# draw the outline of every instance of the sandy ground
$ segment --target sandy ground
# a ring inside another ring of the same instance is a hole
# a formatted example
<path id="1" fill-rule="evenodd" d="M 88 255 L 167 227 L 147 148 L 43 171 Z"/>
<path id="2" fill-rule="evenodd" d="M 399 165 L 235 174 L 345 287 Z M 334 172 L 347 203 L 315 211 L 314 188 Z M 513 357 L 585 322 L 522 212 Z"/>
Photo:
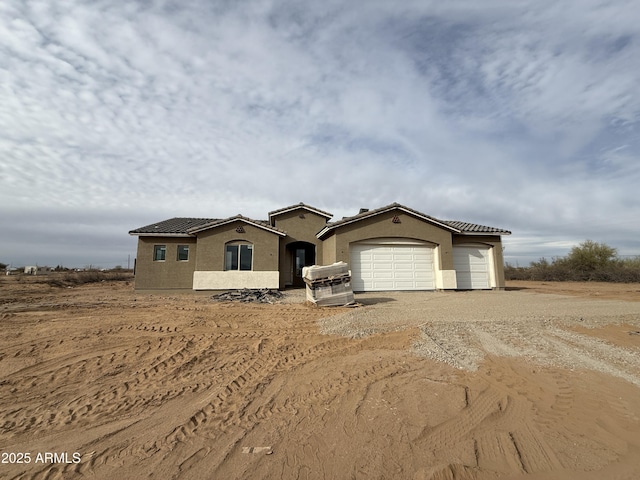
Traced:
<path id="1" fill-rule="evenodd" d="M 507 292 L 445 292 L 362 294 L 355 297 L 364 306 L 353 309 L 320 309 L 302 305 L 302 291 L 288 292 L 287 303 L 268 305 L 217 303 L 204 294 L 139 293 L 123 282 L 62 288 L 11 279 L 0 279 L 0 479 L 95 479 L 373 479 L 640 479 L 640 285 L 510 283 Z"/>

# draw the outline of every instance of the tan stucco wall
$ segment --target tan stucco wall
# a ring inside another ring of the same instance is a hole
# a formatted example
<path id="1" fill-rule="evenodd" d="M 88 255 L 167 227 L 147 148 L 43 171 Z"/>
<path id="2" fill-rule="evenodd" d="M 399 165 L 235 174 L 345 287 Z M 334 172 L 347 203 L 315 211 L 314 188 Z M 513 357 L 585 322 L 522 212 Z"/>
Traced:
<path id="1" fill-rule="evenodd" d="M 322 246 L 323 254 L 323 258 L 324 264 L 329 265 L 337 262 L 336 257 L 336 235 L 332 233 L 330 236 L 324 238 Z"/>
<path id="2" fill-rule="evenodd" d="M 280 265 L 280 289 L 291 283 L 291 274 L 292 268 L 290 255 L 287 251 L 287 245 L 294 242 L 303 241 L 316 245 L 315 251 L 316 253 L 315 262 L 318 266 L 325 264 L 323 258 L 323 248 L 322 241 L 316 237 L 317 233 L 326 225 L 326 218 L 309 211 L 303 208 L 299 208 L 285 213 L 279 214 L 274 217 L 274 223 L 276 227 L 286 232 L 287 236 L 280 239 L 280 247 L 279 251 Z M 300 214 L 304 214 L 304 218 L 299 218 Z"/>
<path id="3" fill-rule="evenodd" d="M 503 250 L 501 241 L 501 237 L 497 236 L 467 235 L 454 235 L 453 240 L 453 245 L 460 245 L 464 244 L 468 245 L 479 244 L 487 245 L 492 247 L 492 252 L 494 275 L 497 290 L 498 289 L 505 289 L 504 265 Z"/>
<path id="4" fill-rule="evenodd" d="M 198 233 L 198 256 L 195 271 L 224 271 L 224 260 L 225 244 L 231 241 L 243 241 L 253 244 L 253 271 L 278 271 L 278 263 L 279 235 L 241 221 L 238 221 Z M 245 233 L 238 233 L 235 229 L 239 226 L 243 227 Z"/>
<path id="5" fill-rule="evenodd" d="M 275 216 L 274 221 L 276 227 L 286 232 L 288 237 L 287 243 L 294 241 L 304 241 L 321 245 L 321 241 L 315 236 L 326 224 L 326 218 L 304 209 L 300 208 Z M 304 219 L 299 217 L 300 213 L 304 215 Z"/>
<path id="6" fill-rule="evenodd" d="M 432 243 L 438 247 L 436 251 L 438 256 L 436 263 L 440 270 L 453 270 L 452 233 L 436 225 L 431 224 L 401 211 L 390 211 L 347 225 L 337 228 L 335 234 L 327 239 L 324 250 L 325 254 L 324 260 L 328 263 L 343 261 L 350 264 L 350 254 L 349 245 L 352 243 L 375 238 L 406 238 L 420 240 Z M 393 218 L 397 215 L 401 223 L 392 223 Z M 333 238 L 333 246 L 329 243 Z"/>
<path id="7" fill-rule="evenodd" d="M 258 275 L 243 274 L 242 278 L 261 283 L 273 284 L 273 276 L 278 275 L 280 288 L 284 288 L 284 282 L 291 268 L 285 246 L 290 242 L 303 241 L 316 245 L 316 264 L 325 265 L 341 261 L 350 263 L 349 248 L 351 243 L 378 238 L 406 238 L 426 241 L 436 245 L 436 276 L 438 288 L 455 288 L 455 273 L 453 269 L 453 245 L 468 244 L 486 244 L 492 247 L 496 288 L 504 288 L 504 261 L 500 236 L 462 235 L 452 235 L 449 231 L 400 211 L 392 211 L 340 227 L 320 241 L 315 235 L 326 225 L 325 218 L 303 209 L 298 209 L 276 217 L 275 225 L 288 233 L 287 238 L 240 221 L 199 233 L 197 239 L 193 237 L 139 237 L 136 264 L 135 289 L 194 289 L 194 271 L 224 272 L 224 245 L 230 241 L 245 241 L 253 244 L 253 272 L 270 272 L 266 278 Z M 200 288 L 206 284 L 221 287 L 220 280 L 227 277 L 200 275 L 198 279 Z M 153 261 L 154 245 L 166 245 L 166 261 Z M 177 245 L 189 245 L 189 261 L 177 261 Z M 400 223 L 392 223 L 393 215 L 398 215 Z M 245 233 L 235 232 L 239 225 L 243 226 Z M 305 219 L 298 218 L 301 212 L 305 213 Z"/>
<path id="8" fill-rule="evenodd" d="M 139 236 L 136 262 L 135 289 L 191 289 L 196 262 L 196 251 L 197 247 L 195 238 L 155 237 L 147 237 Z M 166 245 L 166 255 L 164 261 L 153 261 L 154 245 Z M 177 245 L 189 245 L 189 259 L 185 261 L 177 261 Z"/>

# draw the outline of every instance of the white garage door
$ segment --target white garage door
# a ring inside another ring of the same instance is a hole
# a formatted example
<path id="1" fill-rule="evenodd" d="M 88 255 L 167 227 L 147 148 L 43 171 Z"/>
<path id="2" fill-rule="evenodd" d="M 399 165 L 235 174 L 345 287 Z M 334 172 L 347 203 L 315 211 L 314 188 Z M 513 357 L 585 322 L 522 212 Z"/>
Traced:
<path id="1" fill-rule="evenodd" d="M 483 246 L 454 246 L 453 250 L 454 268 L 456 272 L 457 286 L 458 289 L 487 289 L 491 288 L 491 274 L 489 247 Z"/>
<path id="2" fill-rule="evenodd" d="M 425 245 L 391 245 L 357 244 L 352 246 L 350 254 L 352 277 L 352 287 L 354 291 L 424 290 L 431 290 L 435 289 L 434 275 L 433 248 Z"/>

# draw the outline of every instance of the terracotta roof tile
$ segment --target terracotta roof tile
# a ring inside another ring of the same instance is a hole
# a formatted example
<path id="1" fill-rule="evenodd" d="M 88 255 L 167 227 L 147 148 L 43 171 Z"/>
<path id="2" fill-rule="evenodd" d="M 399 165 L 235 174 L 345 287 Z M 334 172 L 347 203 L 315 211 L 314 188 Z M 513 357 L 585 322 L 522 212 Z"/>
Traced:
<path id="1" fill-rule="evenodd" d="M 238 220 L 244 221 L 246 222 L 279 234 L 286 235 L 286 231 L 273 226 L 268 222 L 249 218 L 239 214 L 234 216 L 223 219 L 216 219 L 209 222 L 204 222 L 199 225 L 195 225 L 188 230 L 189 233 L 196 233 L 203 230 L 232 222 Z"/>
<path id="2" fill-rule="evenodd" d="M 474 224 L 466 222 L 441 220 L 395 202 L 391 204 L 377 209 L 371 210 L 361 209 L 360 213 L 349 217 L 345 217 L 340 220 L 333 222 L 328 222 L 326 226 L 317 235 L 321 237 L 338 227 L 345 224 L 349 224 L 385 212 L 390 211 L 397 208 L 415 215 L 426 220 L 450 229 L 455 233 L 462 234 L 503 234 L 507 235 L 512 233 L 510 231 L 498 228 Z"/>
<path id="3" fill-rule="evenodd" d="M 269 212 L 269 219 L 271 217 L 287 211 L 293 210 L 297 208 L 304 208 L 311 211 L 315 212 L 327 218 L 332 218 L 333 214 L 316 208 L 306 204 L 302 202 L 301 203 L 282 208 Z"/>
<path id="4" fill-rule="evenodd" d="M 494 234 L 496 233 L 508 235 L 512 233 L 510 231 L 499 228 L 475 224 L 466 222 L 458 221 L 441 221 L 459 230 L 463 233 L 489 233 Z"/>
<path id="5" fill-rule="evenodd" d="M 223 219 L 180 217 L 176 217 L 151 224 L 129 231 L 130 235 L 192 235 L 204 229 L 227 223 L 236 220 L 242 220 L 281 234 L 286 234 L 285 231 L 271 225 L 269 221 L 252 219 L 241 215 L 238 215 Z M 351 223 L 395 208 L 399 208 L 436 223 L 447 226 L 453 230 L 463 234 L 499 234 L 510 235 L 510 231 L 504 229 L 459 221 L 440 220 L 410 208 L 397 203 L 393 203 L 387 206 L 372 210 L 363 211 L 358 214 L 333 222 L 328 222 L 326 226 L 321 233 L 325 233 L 343 224 Z M 316 209 L 300 202 L 300 204 L 277 210 L 269 213 L 270 217 L 274 214 L 296 208 L 300 206 L 331 216 L 331 214 Z"/>
<path id="6" fill-rule="evenodd" d="M 189 234 L 188 230 L 208 223 L 214 222 L 218 219 L 182 217 L 175 217 L 170 219 L 154 223 L 129 231 L 130 235 L 151 234 Z"/>
<path id="7" fill-rule="evenodd" d="M 456 228 L 442 221 L 418 211 L 395 202 L 391 204 L 377 209 L 364 211 L 361 208 L 361 212 L 353 216 L 345 217 L 340 220 L 333 222 L 328 222 L 325 228 L 324 228 L 317 234 L 320 238 L 330 231 L 342 225 L 353 223 L 365 218 L 368 218 L 397 208 L 431 222 L 441 225 L 446 228 L 456 231 Z"/>

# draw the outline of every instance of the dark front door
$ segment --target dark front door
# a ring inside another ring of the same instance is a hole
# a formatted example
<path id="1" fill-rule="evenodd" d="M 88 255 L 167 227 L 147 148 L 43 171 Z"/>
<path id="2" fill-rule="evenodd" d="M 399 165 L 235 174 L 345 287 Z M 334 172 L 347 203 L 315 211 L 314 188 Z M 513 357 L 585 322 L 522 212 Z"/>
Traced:
<path id="1" fill-rule="evenodd" d="M 292 282 L 293 286 L 301 287 L 305 285 L 302 275 L 302 267 L 314 265 L 315 261 L 315 245 L 304 242 L 297 242 L 289 247 L 292 255 L 292 265 L 293 275 Z"/>
<path id="2" fill-rule="evenodd" d="M 296 248 L 295 253 L 295 277 L 302 277 L 302 268 L 306 266 L 306 250 L 303 248 Z"/>

